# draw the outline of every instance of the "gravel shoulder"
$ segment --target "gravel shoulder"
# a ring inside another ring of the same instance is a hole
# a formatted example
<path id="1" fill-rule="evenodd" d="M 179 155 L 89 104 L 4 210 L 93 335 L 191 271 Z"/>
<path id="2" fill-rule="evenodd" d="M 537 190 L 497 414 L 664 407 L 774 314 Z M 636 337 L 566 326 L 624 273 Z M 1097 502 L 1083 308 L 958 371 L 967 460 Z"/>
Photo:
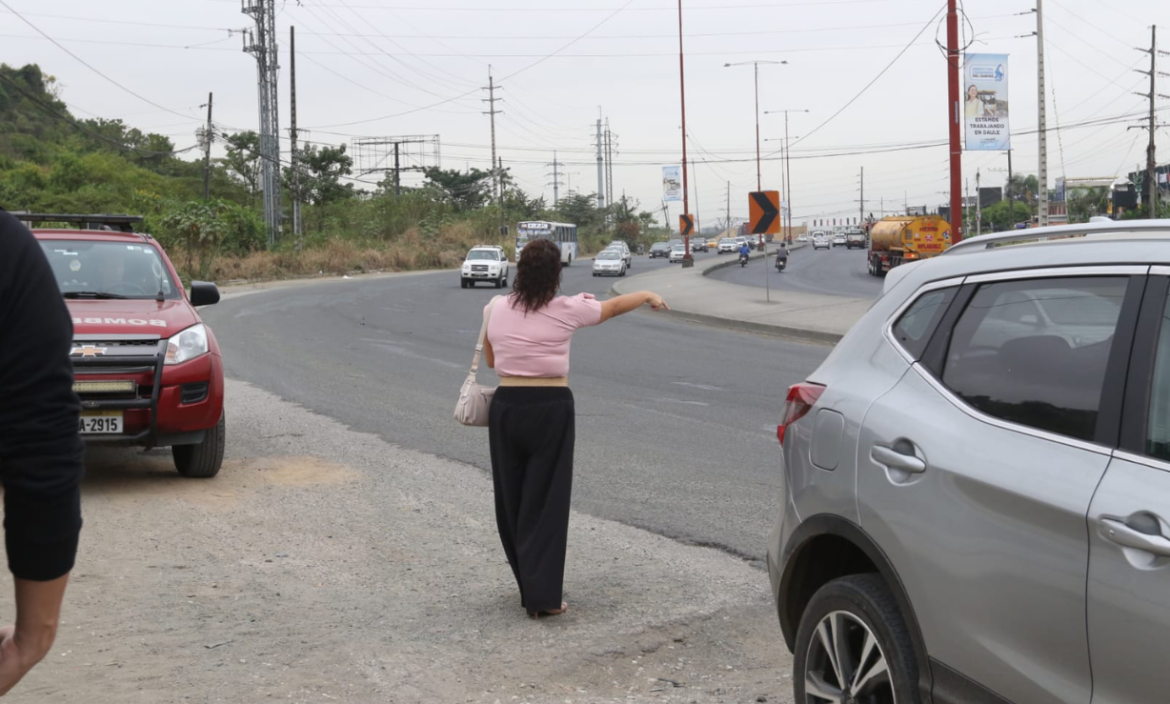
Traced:
<path id="1" fill-rule="evenodd" d="M 11 702 L 254 702 L 272 698 L 292 702 L 791 702 L 790 657 L 783 645 L 763 570 L 717 550 L 690 546 L 632 527 L 575 512 L 572 517 L 566 590 L 570 614 L 537 622 L 526 618 L 495 532 L 490 477 L 465 464 L 399 448 L 240 382 L 228 381 L 229 457 L 219 477 L 208 481 L 182 480 L 171 468 L 169 451 L 92 451 L 83 499 L 86 524 L 56 648 L 10 697 Z M 1 608 L 11 618 L 11 598 L 5 589 Z"/>

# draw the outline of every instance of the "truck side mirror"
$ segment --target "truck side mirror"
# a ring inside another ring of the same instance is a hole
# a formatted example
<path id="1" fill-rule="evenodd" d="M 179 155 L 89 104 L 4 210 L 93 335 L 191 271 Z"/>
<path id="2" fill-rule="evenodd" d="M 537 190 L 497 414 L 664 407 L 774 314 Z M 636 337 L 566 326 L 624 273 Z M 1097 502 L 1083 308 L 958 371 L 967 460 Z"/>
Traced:
<path id="1" fill-rule="evenodd" d="M 216 304 L 220 301 L 221 297 L 216 284 L 208 282 L 192 281 L 190 296 L 190 304 L 196 307 Z"/>

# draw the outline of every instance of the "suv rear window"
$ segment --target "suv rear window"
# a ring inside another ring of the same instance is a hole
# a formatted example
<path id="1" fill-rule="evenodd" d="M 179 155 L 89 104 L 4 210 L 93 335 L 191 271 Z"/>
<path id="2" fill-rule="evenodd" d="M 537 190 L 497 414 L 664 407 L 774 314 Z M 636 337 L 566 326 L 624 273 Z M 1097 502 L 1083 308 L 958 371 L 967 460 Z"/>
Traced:
<path id="1" fill-rule="evenodd" d="M 1148 455 L 1170 462 L 1170 297 L 1168 297 L 1163 312 L 1157 346 L 1153 378 L 1150 389 L 1150 400 L 1146 441 L 1146 451 Z"/>
<path id="2" fill-rule="evenodd" d="M 943 383 L 970 405 L 994 417 L 1046 431 L 1090 441 L 1094 438 L 1107 365 L 1128 281 L 1126 277 L 1084 277 L 999 282 L 981 285 L 954 327 L 942 375 Z"/>
<path id="3" fill-rule="evenodd" d="M 954 297 L 957 287 L 929 291 L 922 295 L 905 311 L 892 328 L 895 337 L 900 345 L 915 359 L 920 359 L 930 340 L 933 333 Z"/>

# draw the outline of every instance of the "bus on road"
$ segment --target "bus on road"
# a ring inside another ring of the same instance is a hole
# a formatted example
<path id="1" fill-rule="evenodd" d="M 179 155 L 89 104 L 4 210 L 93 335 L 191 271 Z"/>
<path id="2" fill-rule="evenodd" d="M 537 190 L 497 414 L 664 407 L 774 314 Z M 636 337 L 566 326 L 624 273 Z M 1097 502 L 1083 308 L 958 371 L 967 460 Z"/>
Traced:
<path id="1" fill-rule="evenodd" d="M 578 233 L 576 224 L 540 221 L 518 222 L 517 229 L 517 238 L 516 255 L 518 259 L 520 252 L 529 241 L 540 238 L 548 239 L 558 244 L 561 252 L 562 263 L 570 267 L 574 259 L 578 258 Z"/>

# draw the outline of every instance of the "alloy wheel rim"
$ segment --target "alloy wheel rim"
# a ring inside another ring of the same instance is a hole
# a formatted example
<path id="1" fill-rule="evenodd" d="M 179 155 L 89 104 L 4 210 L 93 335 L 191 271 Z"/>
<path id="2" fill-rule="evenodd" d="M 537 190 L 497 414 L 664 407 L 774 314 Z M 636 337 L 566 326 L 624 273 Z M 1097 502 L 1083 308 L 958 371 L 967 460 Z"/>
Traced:
<path id="1" fill-rule="evenodd" d="M 891 678 L 888 661 L 877 638 L 867 625 L 850 612 L 835 611 L 826 615 L 817 626 L 807 652 L 804 675 L 806 704 L 896 704 L 897 700 Z"/>

